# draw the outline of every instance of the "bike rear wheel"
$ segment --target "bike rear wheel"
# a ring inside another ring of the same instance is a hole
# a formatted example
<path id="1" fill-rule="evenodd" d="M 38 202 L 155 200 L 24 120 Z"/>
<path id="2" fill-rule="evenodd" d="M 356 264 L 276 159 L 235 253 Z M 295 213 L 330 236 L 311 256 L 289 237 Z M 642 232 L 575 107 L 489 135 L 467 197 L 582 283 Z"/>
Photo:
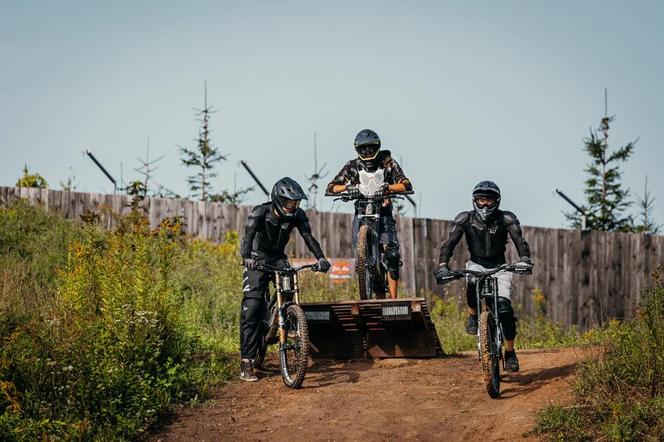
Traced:
<path id="1" fill-rule="evenodd" d="M 290 388 L 299 388 L 303 383 L 306 373 L 308 358 L 309 343 L 307 323 L 305 315 L 302 309 L 297 304 L 292 304 L 286 308 L 284 326 L 285 340 L 280 346 L 280 362 L 282 378 L 285 385 Z"/>
<path id="2" fill-rule="evenodd" d="M 365 300 L 370 298 L 373 287 L 372 271 L 368 266 L 370 249 L 369 240 L 369 230 L 367 225 L 363 223 L 360 227 L 358 232 L 356 268 L 357 270 L 360 299 Z"/>
<path id="3" fill-rule="evenodd" d="M 495 338 L 494 334 L 496 328 L 493 318 L 487 310 L 480 314 L 479 321 L 479 336 L 481 356 L 481 364 L 483 372 L 484 383 L 488 393 L 491 398 L 497 398 L 500 394 L 500 379 L 499 356 L 495 347 Z"/>

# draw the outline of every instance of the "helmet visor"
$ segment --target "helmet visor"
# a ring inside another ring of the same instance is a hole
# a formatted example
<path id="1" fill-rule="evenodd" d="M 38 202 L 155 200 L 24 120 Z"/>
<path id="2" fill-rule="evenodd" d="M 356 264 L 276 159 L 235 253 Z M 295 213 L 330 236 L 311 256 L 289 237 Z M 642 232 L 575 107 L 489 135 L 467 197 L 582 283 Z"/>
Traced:
<path id="1" fill-rule="evenodd" d="M 375 158 L 380 148 L 379 144 L 368 144 L 366 145 L 361 145 L 356 147 L 356 150 L 361 160 L 370 160 Z"/>
<path id="2" fill-rule="evenodd" d="M 293 213 L 297 210 L 300 205 L 300 201 L 298 200 L 284 199 L 283 202 L 283 206 L 282 206 L 284 210 L 285 211 L 289 213 Z"/>
<path id="3" fill-rule="evenodd" d="M 496 206 L 497 201 L 493 198 L 486 196 L 479 195 L 481 196 L 476 196 L 474 199 L 475 204 L 480 208 L 492 208 Z"/>

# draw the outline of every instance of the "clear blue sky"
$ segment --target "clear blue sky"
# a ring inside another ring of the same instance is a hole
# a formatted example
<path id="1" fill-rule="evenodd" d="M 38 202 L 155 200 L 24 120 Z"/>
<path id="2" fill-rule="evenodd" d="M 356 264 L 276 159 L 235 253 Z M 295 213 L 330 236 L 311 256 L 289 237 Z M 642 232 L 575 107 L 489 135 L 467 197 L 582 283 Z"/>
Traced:
<path id="1" fill-rule="evenodd" d="M 448 218 L 470 206 L 470 191 L 477 180 L 493 179 L 503 188 L 503 207 L 515 211 L 524 224 L 557 227 L 565 225 L 561 210 L 568 207 L 552 192 L 557 186 L 581 201 L 586 158 L 581 141 L 604 113 L 603 90 L 609 89 L 609 113 L 617 115 L 610 137 L 615 147 L 640 136 L 634 157 L 623 167 L 625 183 L 636 193 L 642 193 L 645 175 L 656 198 L 658 222 L 664 222 L 664 148 L 661 131 L 664 115 L 664 3 L 651 1 L 477 2 L 240 1 L 234 2 L 50 2 L 0 0 L 0 185 L 13 185 L 25 164 L 43 175 L 54 188 L 74 170 L 78 190 L 98 192 L 112 188 L 80 150 L 90 148 L 118 179 L 123 161 L 126 180 L 136 178 L 137 156 L 144 156 L 146 138 L 150 136 L 152 155 L 166 155 L 155 175 L 158 182 L 186 194 L 185 170 L 180 164 L 176 144 L 192 145 L 198 131 L 192 108 L 202 106 L 203 79 L 208 80 L 209 100 L 219 112 L 212 117 L 213 141 L 231 159 L 220 166 L 216 189 L 232 188 L 234 173 L 239 187 L 252 184 L 237 162 L 246 159 L 267 184 L 286 174 L 300 180 L 313 169 L 313 132 L 318 133 L 319 158 L 333 174 L 355 154 L 351 143 L 357 130 L 367 127 L 375 129 L 402 164 L 422 197 L 422 216 Z M 251 205 L 264 199 L 257 191 L 248 201 Z"/>

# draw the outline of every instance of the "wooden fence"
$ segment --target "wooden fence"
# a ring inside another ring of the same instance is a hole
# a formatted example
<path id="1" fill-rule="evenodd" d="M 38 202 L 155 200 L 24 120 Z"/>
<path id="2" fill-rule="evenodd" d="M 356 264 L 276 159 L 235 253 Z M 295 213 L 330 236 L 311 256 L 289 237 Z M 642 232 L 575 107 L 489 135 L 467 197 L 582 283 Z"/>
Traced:
<path id="1" fill-rule="evenodd" d="M 611 318 L 629 318 L 634 314 L 641 292 L 652 280 L 651 273 L 664 264 L 664 236 L 598 232 L 582 233 L 576 230 L 523 227 L 524 235 L 530 244 L 536 266 L 531 276 L 514 276 L 513 300 L 525 313 L 532 314 L 534 310 L 533 294 L 536 289 L 545 295 L 545 308 L 547 316 L 568 326 L 574 324 L 585 329 Z M 447 236 L 451 222 L 442 220 L 401 217 L 397 221 L 402 260 L 402 288 L 407 293 L 442 292 L 436 284 L 431 272 L 437 266 L 438 247 Z M 140 203 L 152 225 L 156 226 L 164 217 L 180 216 L 184 219 L 186 232 L 191 236 L 219 242 L 223 240 L 227 231 L 236 230 L 241 231 L 251 207 L 177 199 L 148 198 Z M 110 209 L 113 213 L 127 213 L 132 199 L 127 196 L 22 188 L 0 187 L 0 203 L 6 203 L 20 198 L 59 212 L 70 218 L 77 218 L 90 210 Z M 321 212 L 310 212 L 309 216 L 313 230 L 328 257 L 352 257 L 351 230 L 352 214 Z M 457 248 L 451 264 L 451 268 L 461 268 L 469 256 L 463 240 Z M 290 244 L 290 254 L 297 257 L 310 256 L 299 236 Z M 463 281 L 456 281 L 447 290 L 463 297 Z M 517 259 L 514 248 L 510 245 L 508 249 L 508 261 Z M 114 221 L 112 217 L 103 217 L 107 227 L 112 229 Z"/>

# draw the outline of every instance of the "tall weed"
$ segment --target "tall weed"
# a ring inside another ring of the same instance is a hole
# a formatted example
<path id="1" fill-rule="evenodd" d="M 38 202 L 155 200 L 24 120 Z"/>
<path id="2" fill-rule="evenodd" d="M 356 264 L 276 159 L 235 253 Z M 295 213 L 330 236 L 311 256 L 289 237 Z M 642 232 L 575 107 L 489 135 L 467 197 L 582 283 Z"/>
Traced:
<path id="1" fill-rule="evenodd" d="M 177 233 L 178 223 L 166 223 L 153 231 L 137 212 L 122 221 L 117 231 L 105 232 L 93 224 L 78 226 L 31 208 L 18 206 L 0 210 L 3 272 L 0 322 L 0 440 L 67 439 L 129 439 L 143 433 L 172 402 L 193 400 L 203 391 L 210 378 L 220 379 L 227 363 L 223 356 L 213 357 L 180 307 L 179 283 L 172 275 L 188 245 Z M 18 299 L 17 294 L 29 294 L 29 301 Z M 36 217 L 37 222 L 32 225 L 27 221 Z"/>
<path id="2" fill-rule="evenodd" d="M 551 439 L 571 439 L 582 440 L 599 439 L 622 440 L 664 440 L 664 287 L 661 274 L 655 272 L 653 287 L 643 292 L 636 317 L 607 334 L 601 358 L 581 365 L 574 387 L 575 403 L 568 407 L 550 407 L 540 412 L 534 433 Z"/>

